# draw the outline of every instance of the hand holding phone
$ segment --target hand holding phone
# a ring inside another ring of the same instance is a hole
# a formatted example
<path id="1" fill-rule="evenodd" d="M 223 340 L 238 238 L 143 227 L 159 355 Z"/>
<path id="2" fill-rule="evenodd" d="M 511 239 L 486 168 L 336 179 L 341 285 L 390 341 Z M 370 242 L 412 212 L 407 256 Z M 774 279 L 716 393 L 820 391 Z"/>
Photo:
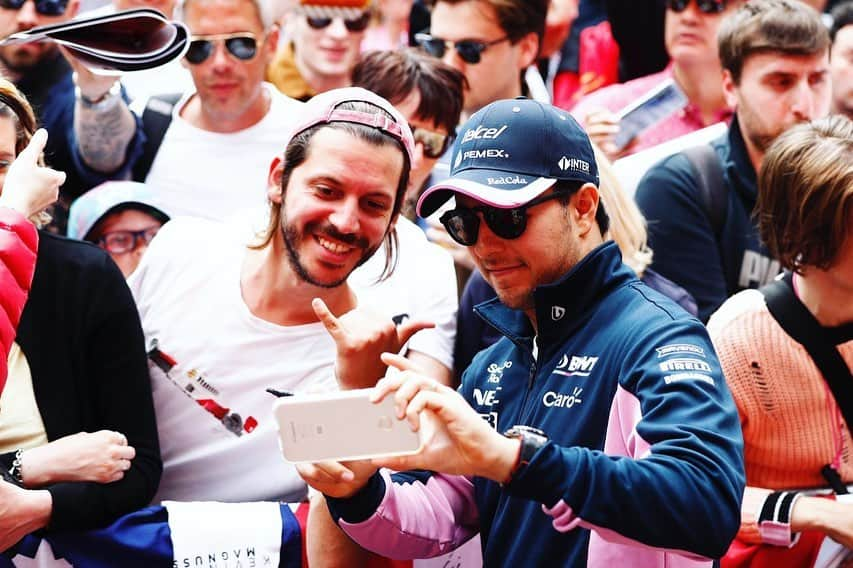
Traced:
<path id="1" fill-rule="evenodd" d="M 373 389 L 361 389 L 313 395 L 297 395 L 278 399 L 274 404 L 274 415 L 278 424 L 280 445 L 286 460 L 293 463 L 331 461 L 344 461 L 407 455 L 418 452 L 421 444 L 418 433 L 413 431 L 407 422 L 396 417 L 393 397 L 387 397 L 379 403 L 373 403 L 370 398 Z"/>

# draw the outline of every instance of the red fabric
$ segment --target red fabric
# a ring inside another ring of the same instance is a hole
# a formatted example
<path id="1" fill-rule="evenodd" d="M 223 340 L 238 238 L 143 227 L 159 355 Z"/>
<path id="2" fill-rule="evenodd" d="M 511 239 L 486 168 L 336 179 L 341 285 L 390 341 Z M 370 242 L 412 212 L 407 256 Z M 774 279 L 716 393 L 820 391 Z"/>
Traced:
<path id="1" fill-rule="evenodd" d="M 580 33 L 579 60 L 578 73 L 567 71 L 558 73 L 553 82 L 553 98 L 555 106 L 565 109 L 571 109 L 583 96 L 600 88 L 618 82 L 619 52 L 619 46 L 613 38 L 609 21 L 603 21 L 597 25 L 586 28 Z"/>
<path id="2" fill-rule="evenodd" d="M 0 207 L 0 345 L 2 349 L 0 360 L 0 393 L 5 385 L 7 374 L 7 358 L 16 334 L 16 330 L 32 281 L 38 244 L 38 235 L 34 225 L 19 213 L 9 208 Z"/>
<path id="3" fill-rule="evenodd" d="M 306 529 L 309 510 L 311 506 L 307 502 L 299 505 L 294 514 L 300 526 L 302 537 L 302 563 L 303 567 L 308 567 L 306 537 Z M 409 561 L 394 560 L 378 556 L 379 555 L 371 554 L 366 566 L 368 568 L 411 568 L 413 563 Z"/>
<path id="4" fill-rule="evenodd" d="M 825 534 L 815 531 L 804 531 L 795 545 L 791 548 L 762 544 L 749 544 L 739 540 L 735 540 L 721 561 L 721 568 L 779 568 L 783 567 L 798 568 L 809 568 L 813 566 L 824 538 Z"/>

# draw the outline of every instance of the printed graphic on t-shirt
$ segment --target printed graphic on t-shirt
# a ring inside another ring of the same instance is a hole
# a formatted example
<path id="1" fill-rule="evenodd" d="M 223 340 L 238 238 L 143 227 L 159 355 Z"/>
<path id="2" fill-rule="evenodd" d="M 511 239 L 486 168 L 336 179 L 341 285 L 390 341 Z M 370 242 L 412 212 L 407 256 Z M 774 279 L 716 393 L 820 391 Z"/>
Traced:
<path id="1" fill-rule="evenodd" d="M 179 368 L 176 360 L 159 348 L 158 339 L 153 339 L 148 354 L 150 372 L 160 374 L 166 378 L 184 394 L 203 408 L 213 417 L 220 422 L 227 431 L 237 436 L 251 433 L 258 427 L 258 420 L 252 416 L 248 416 L 244 419 L 240 413 L 222 403 L 223 398 L 221 393 L 200 370 L 193 368 L 185 371 Z"/>

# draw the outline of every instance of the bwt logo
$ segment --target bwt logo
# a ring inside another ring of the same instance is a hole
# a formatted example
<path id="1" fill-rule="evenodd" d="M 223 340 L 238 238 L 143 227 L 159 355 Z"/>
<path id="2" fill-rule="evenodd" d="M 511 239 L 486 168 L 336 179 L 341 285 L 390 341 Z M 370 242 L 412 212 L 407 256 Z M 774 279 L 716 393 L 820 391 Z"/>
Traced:
<path id="1" fill-rule="evenodd" d="M 578 171 L 582 171 L 586 173 L 590 173 L 590 166 L 588 162 L 575 158 L 570 159 L 563 156 L 558 163 L 559 167 L 564 171 L 570 169 Z"/>
<path id="2" fill-rule="evenodd" d="M 463 152 L 462 157 L 464 159 L 499 158 L 508 158 L 509 156 L 503 149 L 482 149 L 480 150 L 471 150 Z"/>
<path id="3" fill-rule="evenodd" d="M 598 361 L 599 357 L 595 356 L 573 356 L 569 359 L 568 355 L 564 355 L 553 372 L 559 374 L 566 376 L 588 376 Z"/>
<path id="4" fill-rule="evenodd" d="M 464 135 L 461 143 L 463 144 L 473 140 L 484 139 L 488 139 L 492 140 L 497 139 L 507 128 L 507 124 L 499 128 L 488 128 L 482 125 L 473 130 L 468 130 Z"/>

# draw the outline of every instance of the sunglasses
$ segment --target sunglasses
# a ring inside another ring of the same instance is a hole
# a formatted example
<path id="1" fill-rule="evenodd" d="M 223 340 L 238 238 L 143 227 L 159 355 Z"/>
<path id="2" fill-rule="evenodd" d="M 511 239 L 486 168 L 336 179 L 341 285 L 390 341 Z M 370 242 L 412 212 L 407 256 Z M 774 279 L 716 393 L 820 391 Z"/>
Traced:
<path id="1" fill-rule="evenodd" d="M 34 0 L 36 12 L 41 15 L 48 16 L 59 16 L 65 13 L 68 4 L 68 0 Z M 0 0 L 0 8 L 12 10 L 18 10 L 24 5 L 27 0 Z"/>
<path id="2" fill-rule="evenodd" d="M 489 229 L 497 236 L 504 239 L 515 239 L 521 236 L 526 229 L 527 219 L 527 209 L 547 201 L 568 195 L 564 190 L 536 198 L 521 206 L 514 208 L 500 208 L 489 206 L 483 206 L 471 208 L 458 207 L 444 213 L 439 219 L 454 240 L 464 246 L 472 246 L 477 242 L 480 224 L 480 218 L 477 213 L 482 213 L 482 217 Z"/>
<path id="3" fill-rule="evenodd" d="M 360 32 L 365 30 L 368 26 L 370 19 L 370 14 L 366 12 L 361 16 L 354 19 L 343 19 L 344 25 L 349 32 Z M 323 29 L 331 25 L 333 18 L 323 17 L 307 17 L 307 22 L 310 27 L 317 30 Z"/>
<path id="4" fill-rule="evenodd" d="M 131 252 L 135 250 L 142 244 L 147 245 L 156 235 L 160 229 L 160 226 L 153 226 L 138 231 L 122 230 L 105 233 L 98 239 L 97 244 L 110 253 L 119 254 Z"/>
<path id="5" fill-rule="evenodd" d="M 726 4 L 725 0 L 695 0 L 700 11 L 701 12 L 707 14 L 714 14 L 723 12 L 726 8 Z M 679 13 L 685 10 L 690 3 L 690 0 L 667 0 L 667 8 L 674 12 Z"/>
<path id="6" fill-rule="evenodd" d="M 412 132 L 415 144 L 421 143 L 423 148 L 423 155 L 428 158 L 436 159 L 442 156 L 453 139 L 453 136 L 442 134 L 422 128 L 414 126 L 410 124 L 410 128 Z"/>
<path id="7" fill-rule="evenodd" d="M 188 62 L 192 64 L 199 64 L 205 61 L 213 54 L 216 42 L 223 41 L 228 52 L 237 59 L 243 61 L 251 60 L 257 53 L 258 42 L 254 34 L 247 32 L 240 32 L 236 33 L 193 36 L 185 56 Z"/>
<path id="8" fill-rule="evenodd" d="M 489 47 L 500 43 L 509 40 L 508 35 L 492 41 L 469 40 L 451 41 L 436 37 L 426 33 L 416 33 L 415 40 L 420 47 L 430 55 L 440 59 L 444 56 L 448 48 L 453 48 L 464 62 L 470 64 L 476 64 L 480 62 L 482 53 Z"/>

